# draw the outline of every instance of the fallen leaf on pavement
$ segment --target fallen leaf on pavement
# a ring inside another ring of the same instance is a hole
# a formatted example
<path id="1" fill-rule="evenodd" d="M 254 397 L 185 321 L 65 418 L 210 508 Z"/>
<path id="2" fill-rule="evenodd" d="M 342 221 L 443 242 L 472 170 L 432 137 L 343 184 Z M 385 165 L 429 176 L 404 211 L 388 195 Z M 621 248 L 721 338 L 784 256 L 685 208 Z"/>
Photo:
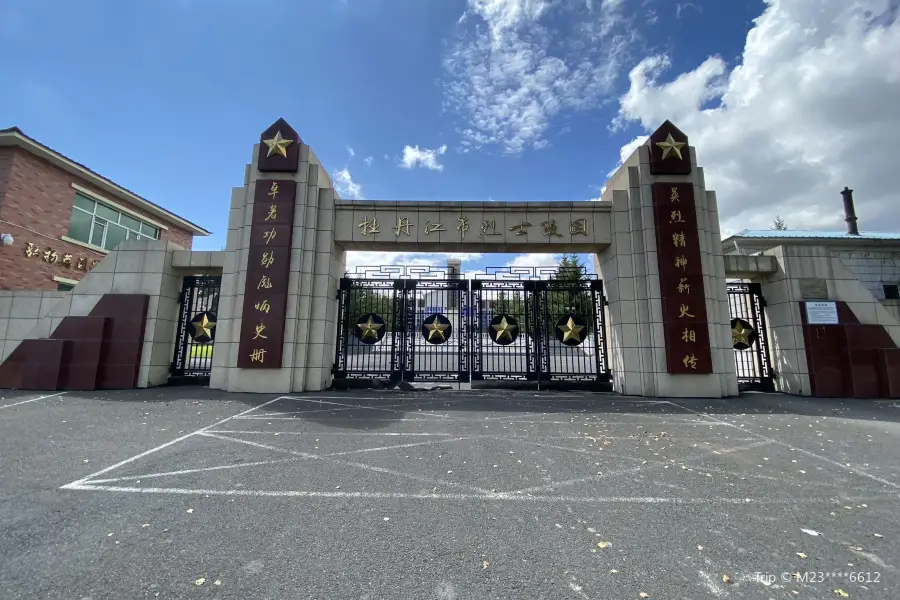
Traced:
<path id="1" fill-rule="evenodd" d="M 639 595 L 640 598 L 648 598 L 649 596 L 649 594 L 645 592 L 640 592 Z"/>
<path id="2" fill-rule="evenodd" d="M 597 544 L 597 546 L 602 549 L 603 549 L 607 548 L 611 546 L 611 543 L 603 541 L 602 541 Z"/>
<path id="3" fill-rule="evenodd" d="M 808 534 L 812 536 L 819 536 L 822 535 L 818 532 L 814 530 L 808 529 L 801 529 L 801 531 Z"/>
<path id="4" fill-rule="evenodd" d="M 482 566 L 483 570 L 487 569 L 489 565 L 489 563 L 487 560 L 483 560 Z"/>
<path id="5" fill-rule="evenodd" d="M 218 579 L 213 582 L 213 585 L 220 586 L 222 584 L 221 580 L 218 580 Z"/>
<path id="6" fill-rule="evenodd" d="M 701 545 L 698 545 L 697 548 L 700 552 L 701 551 L 705 548 Z"/>
<path id="7" fill-rule="evenodd" d="M 194 584 L 198 586 L 202 586 L 205 583 L 206 579 L 202 577 L 195 580 Z"/>
<path id="8" fill-rule="evenodd" d="M 611 574 L 615 574 L 619 572 L 617 569 L 612 569 L 609 571 Z"/>
<path id="9" fill-rule="evenodd" d="M 191 508 L 189 509 L 187 509 L 186 512 L 190 514 L 191 513 L 193 513 L 193 509 Z"/>
<path id="10" fill-rule="evenodd" d="M 884 536 L 880 535 L 882 534 L 874 533 L 874 537 L 878 538 L 882 538 Z"/>
<path id="11" fill-rule="evenodd" d="M 731 577 L 726 574 L 722 576 L 722 581 L 727 584 L 733 584 L 733 581 Z"/>
<path id="12" fill-rule="evenodd" d="M 805 553 L 801 552 L 797 552 L 796 554 L 799 558 L 803 559 L 807 558 L 807 555 Z"/>
<path id="13" fill-rule="evenodd" d="M 841 589 L 838 589 L 834 590 L 834 593 L 844 598 L 845 598 L 849 597 L 849 594 Z"/>

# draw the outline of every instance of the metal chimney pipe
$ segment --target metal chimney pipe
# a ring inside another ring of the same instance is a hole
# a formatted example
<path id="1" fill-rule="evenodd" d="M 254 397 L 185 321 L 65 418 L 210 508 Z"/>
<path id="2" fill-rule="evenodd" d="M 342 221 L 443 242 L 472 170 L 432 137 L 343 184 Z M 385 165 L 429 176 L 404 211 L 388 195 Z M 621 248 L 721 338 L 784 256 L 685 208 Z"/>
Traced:
<path id="1" fill-rule="evenodd" d="M 845 217 L 845 221 L 847 224 L 847 230 L 850 235 L 859 235 L 857 220 L 853 197 L 853 190 L 852 190 L 845 186 L 841 193 L 843 201 L 843 206 Z"/>

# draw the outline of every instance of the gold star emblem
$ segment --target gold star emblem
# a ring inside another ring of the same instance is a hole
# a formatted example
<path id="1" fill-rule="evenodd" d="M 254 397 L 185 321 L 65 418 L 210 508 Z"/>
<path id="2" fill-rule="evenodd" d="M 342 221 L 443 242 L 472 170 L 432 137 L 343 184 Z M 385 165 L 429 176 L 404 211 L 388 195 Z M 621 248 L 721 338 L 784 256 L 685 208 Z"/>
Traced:
<path id="1" fill-rule="evenodd" d="M 447 341 L 444 332 L 450 325 L 449 323 L 441 323 L 438 315 L 435 315 L 431 323 L 424 323 L 424 327 L 429 331 L 427 341 L 431 342 L 433 338 L 437 337 L 441 341 Z"/>
<path id="2" fill-rule="evenodd" d="M 586 327 L 581 325 L 577 325 L 571 315 L 565 325 L 559 325 L 558 327 L 563 333 L 563 340 L 564 344 L 568 339 L 573 339 L 577 342 L 582 342 L 580 332 Z"/>
<path id="3" fill-rule="evenodd" d="M 378 331 L 384 324 L 374 322 L 373 316 L 370 315 L 367 322 L 358 324 L 357 326 L 361 331 L 361 339 L 364 340 L 369 338 L 378 339 Z"/>
<path id="4" fill-rule="evenodd" d="M 750 347 L 751 344 L 749 337 L 754 331 L 750 328 L 745 327 L 742 323 L 738 321 L 731 330 L 733 346 L 742 343 Z"/>
<path id="5" fill-rule="evenodd" d="M 498 341 L 504 338 L 509 339 L 511 343 L 513 339 L 511 334 L 517 329 L 517 325 L 509 323 L 504 315 L 499 324 L 490 325 L 496 332 L 496 340 Z"/>
<path id="6" fill-rule="evenodd" d="M 681 148 L 685 146 L 686 142 L 676 142 L 669 132 L 665 141 L 655 143 L 659 148 L 663 150 L 662 160 L 665 160 L 672 152 L 678 159 L 682 159 Z"/>
<path id="7" fill-rule="evenodd" d="M 205 312 L 199 320 L 192 322 L 192 325 L 194 329 L 194 338 L 196 338 L 205 335 L 211 338 L 213 329 L 216 325 L 216 322 L 210 320 Z"/>
<path id="8" fill-rule="evenodd" d="M 286 147 L 294 141 L 283 137 L 279 129 L 276 133 L 274 137 L 270 139 L 264 139 L 263 141 L 268 148 L 267 154 L 267 158 L 272 156 L 275 154 L 279 154 L 287 159 Z"/>

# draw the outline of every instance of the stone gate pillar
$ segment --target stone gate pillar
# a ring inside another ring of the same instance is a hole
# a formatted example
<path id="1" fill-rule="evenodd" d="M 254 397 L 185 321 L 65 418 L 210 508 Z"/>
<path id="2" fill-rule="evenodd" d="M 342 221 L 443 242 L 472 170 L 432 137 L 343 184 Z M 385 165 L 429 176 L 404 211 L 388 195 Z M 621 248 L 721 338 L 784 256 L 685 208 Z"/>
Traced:
<path id="1" fill-rule="evenodd" d="M 337 314 L 337 284 L 345 269 L 345 253 L 333 240 L 335 194 L 331 180 L 310 148 L 282 118 L 263 133 L 254 149 L 252 164 L 247 167 L 244 186 L 233 189 L 213 363 L 210 387 L 235 392 L 281 393 L 324 390 L 330 383 Z"/>
<path id="2" fill-rule="evenodd" d="M 715 193 L 705 189 L 702 169 L 696 166 L 695 153 L 686 136 L 667 120 L 616 172 L 608 182 L 602 198 L 612 202 L 612 244 L 597 255 L 595 265 L 604 282 L 608 300 L 608 341 L 615 390 L 630 395 L 682 397 L 719 397 L 738 394 L 730 332 L 724 266 Z"/>

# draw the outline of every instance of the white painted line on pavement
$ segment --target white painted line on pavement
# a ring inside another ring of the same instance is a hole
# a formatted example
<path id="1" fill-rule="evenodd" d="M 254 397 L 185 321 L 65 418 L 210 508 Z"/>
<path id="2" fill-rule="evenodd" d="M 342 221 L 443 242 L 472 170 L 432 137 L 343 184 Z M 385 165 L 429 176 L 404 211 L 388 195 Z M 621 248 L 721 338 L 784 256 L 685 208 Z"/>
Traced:
<path id="1" fill-rule="evenodd" d="M 415 500 L 512 501 L 540 503 L 579 503 L 594 504 L 613 503 L 636 504 L 673 504 L 682 505 L 705 504 L 746 505 L 754 504 L 795 505 L 799 502 L 806 504 L 828 504 L 839 505 L 854 502 L 872 502 L 882 499 L 896 499 L 895 495 L 888 496 L 834 497 L 806 497 L 799 501 L 796 497 L 776 498 L 770 497 L 754 498 L 699 497 L 695 498 L 671 497 L 594 497 L 560 496 L 532 496 L 514 493 L 489 493 L 481 494 L 447 493 L 354 492 L 344 491 L 254 490 L 241 489 L 223 490 L 208 489 L 134 487 L 98 485 L 87 483 L 73 483 L 68 489 L 91 491 L 106 491 L 132 493 L 225 496 L 318 498 L 341 499 L 392 499 Z"/>
<path id="2" fill-rule="evenodd" d="M 152 473 L 140 475 L 135 475 L 104 479 L 91 479 L 89 483 L 94 484 L 107 483 L 121 481 L 128 481 L 177 475 L 190 474 L 211 471 L 222 470 L 290 462 L 297 460 L 297 458 L 287 458 L 270 460 L 250 462 L 237 464 L 207 467 L 174 471 Z"/>
<path id="3" fill-rule="evenodd" d="M 0 405 L 0 410 L 40 400 L 59 396 L 64 394 L 67 392 L 59 392 L 54 394 L 45 395 L 18 402 L 12 403 L 13 404 Z"/>
<path id="4" fill-rule="evenodd" d="M 135 461 L 212 428 L 249 413 L 281 399 L 283 397 L 278 397 L 234 415 L 226 418 L 192 432 L 179 437 L 146 451 L 128 458 L 94 473 L 63 486 L 59 489 L 78 489 L 72 486 L 80 485 L 93 478 Z"/>
<path id="5" fill-rule="evenodd" d="M 820 455 L 805 449 L 799 448 L 787 443 L 756 432 L 748 429 L 747 427 L 739 427 L 731 423 L 717 419 L 711 415 L 690 409 L 686 407 L 680 407 L 685 410 L 695 414 L 705 416 L 719 423 L 739 430 L 802 454 L 820 460 L 829 464 L 854 473 L 858 475 L 872 480 L 895 489 L 900 489 L 900 484 L 894 482 L 872 474 L 862 469 L 847 465 Z"/>
<path id="6" fill-rule="evenodd" d="M 433 486 L 438 485 L 461 488 L 488 495 L 490 492 L 481 488 L 464 484 L 416 476 L 385 468 L 366 464 L 325 457 L 326 456 L 296 451 L 242 439 L 219 435 L 209 432 L 204 432 L 199 435 L 240 443 L 260 448 L 310 459 L 327 461 L 342 465 L 350 466 L 372 472 L 391 475 L 412 480 L 431 484 Z"/>

